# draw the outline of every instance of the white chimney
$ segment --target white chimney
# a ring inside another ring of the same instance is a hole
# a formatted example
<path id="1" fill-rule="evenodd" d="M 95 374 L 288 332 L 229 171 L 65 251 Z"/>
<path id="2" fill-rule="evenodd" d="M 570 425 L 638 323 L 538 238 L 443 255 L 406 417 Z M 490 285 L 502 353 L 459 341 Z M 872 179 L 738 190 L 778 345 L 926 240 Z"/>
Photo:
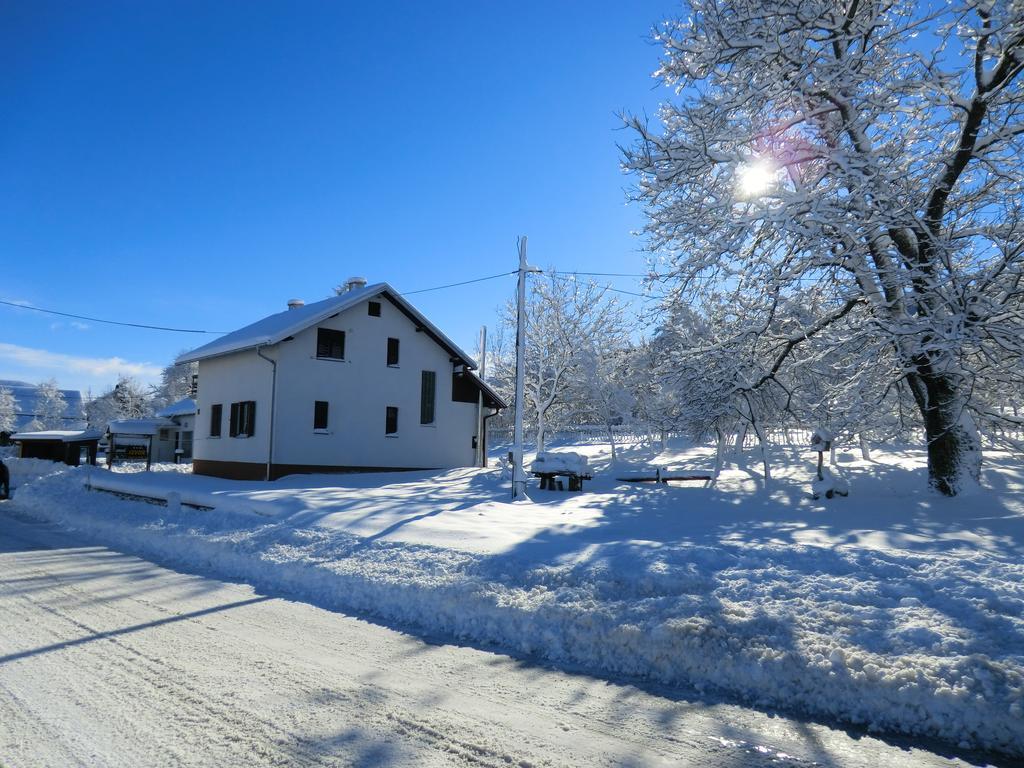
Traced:
<path id="1" fill-rule="evenodd" d="M 351 277 L 343 283 L 342 290 L 338 291 L 339 294 L 360 289 L 366 286 L 367 282 L 366 278 L 362 277 Z"/>
<path id="2" fill-rule="evenodd" d="M 297 299 L 290 299 L 287 304 L 289 310 L 294 310 L 300 308 L 304 306 L 304 300 L 295 298 Z"/>

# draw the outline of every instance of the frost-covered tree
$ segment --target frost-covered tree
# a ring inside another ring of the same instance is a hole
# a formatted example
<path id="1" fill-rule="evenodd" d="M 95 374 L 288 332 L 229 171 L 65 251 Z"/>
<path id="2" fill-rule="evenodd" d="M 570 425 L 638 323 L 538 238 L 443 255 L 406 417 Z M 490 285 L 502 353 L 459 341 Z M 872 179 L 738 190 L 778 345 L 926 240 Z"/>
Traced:
<path id="1" fill-rule="evenodd" d="M 61 429 L 64 425 L 64 417 L 67 406 L 65 398 L 54 379 L 50 379 L 37 385 L 35 393 L 35 415 L 28 428 L 35 431 L 42 430 Z"/>
<path id="2" fill-rule="evenodd" d="M 624 151 L 625 166 L 639 178 L 634 196 L 646 206 L 649 246 L 661 253 L 671 302 L 689 300 L 702 290 L 731 291 L 740 281 L 757 300 L 740 333 L 772 327 L 778 299 L 815 285 L 821 299 L 791 335 L 775 337 L 767 384 L 783 372 L 795 350 L 812 338 L 839 352 L 855 322 L 867 355 L 883 361 L 913 398 L 927 439 L 930 483 L 949 496 L 979 477 L 981 454 L 975 420 L 984 405 L 971 395 L 981 389 L 1020 387 L 1024 312 L 1024 74 L 1024 0 L 690 0 L 684 17 L 666 23 L 656 34 L 665 54 L 657 76 L 678 95 L 661 109 L 659 127 L 631 118 L 638 140 Z"/>
<path id="3" fill-rule="evenodd" d="M 16 412 L 17 402 L 11 389 L 4 387 L 0 387 L 0 432 L 13 432 L 16 421 Z"/>
<path id="4" fill-rule="evenodd" d="M 192 395 L 192 386 L 193 376 L 198 373 L 198 362 L 180 364 L 174 363 L 167 366 L 162 370 L 160 383 L 153 388 L 152 407 L 158 410 Z"/>
<path id="5" fill-rule="evenodd" d="M 633 352 L 630 343 L 631 326 L 620 304 L 611 297 L 601 313 L 603 321 L 590 335 L 580 340 L 577 369 L 572 381 L 572 395 L 578 412 L 588 414 L 590 419 L 603 426 L 610 446 L 612 462 L 617 460 L 614 427 L 628 420 L 636 400 L 632 386 L 631 367 Z"/>
<path id="6" fill-rule="evenodd" d="M 120 419 L 141 418 L 152 413 L 152 401 L 144 386 L 130 376 L 121 375 L 115 385 L 99 396 L 90 401 L 86 406 L 86 416 L 89 426 L 103 431 L 111 421 Z"/>
<path id="7" fill-rule="evenodd" d="M 609 351 L 620 336 L 624 323 L 622 308 L 611 297 L 607 289 L 592 283 L 584 283 L 549 270 L 549 274 L 530 279 L 526 309 L 525 385 L 524 421 L 535 430 L 537 449 L 544 450 L 546 431 L 557 425 L 559 415 L 578 415 L 592 412 L 591 404 L 580 400 L 585 396 L 580 385 L 586 351 L 592 349 Z M 501 391 L 514 391 L 515 350 L 506 348 L 494 357 L 492 376 L 495 382 L 507 384 Z M 503 314 L 500 338 L 515 338 L 516 310 L 510 303 Z M 588 355 L 589 360 L 596 361 L 599 356 Z"/>

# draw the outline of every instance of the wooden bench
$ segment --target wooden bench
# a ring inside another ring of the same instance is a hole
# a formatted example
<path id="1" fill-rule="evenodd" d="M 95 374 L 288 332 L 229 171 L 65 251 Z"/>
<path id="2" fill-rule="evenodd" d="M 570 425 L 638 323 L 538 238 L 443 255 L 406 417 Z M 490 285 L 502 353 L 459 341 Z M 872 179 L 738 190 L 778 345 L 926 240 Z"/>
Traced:
<path id="1" fill-rule="evenodd" d="M 621 482 L 641 483 L 646 482 L 658 482 L 666 484 L 672 481 L 703 481 L 708 484 L 713 480 L 713 476 L 704 474 L 684 474 L 676 473 L 658 468 L 654 475 L 632 475 L 615 478 Z"/>

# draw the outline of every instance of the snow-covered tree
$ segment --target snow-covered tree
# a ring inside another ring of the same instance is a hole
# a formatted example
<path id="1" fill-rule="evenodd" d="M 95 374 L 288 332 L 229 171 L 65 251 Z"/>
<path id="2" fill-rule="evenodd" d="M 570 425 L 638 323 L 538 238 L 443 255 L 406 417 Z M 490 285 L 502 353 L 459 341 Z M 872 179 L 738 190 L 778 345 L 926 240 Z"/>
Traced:
<path id="1" fill-rule="evenodd" d="M 54 379 L 37 384 L 36 391 L 35 415 L 28 428 L 34 431 L 64 428 L 64 417 L 67 406 L 65 398 Z"/>
<path id="2" fill-rule="evenodd" d="M 586 350 L 610 351 L 622 334 L 624 322 L 622 309 L 605 288 L 592 283 L 584 283 L 549 270 L 549 274 L 530 279 L 526 309 L 525 396 L 524 421 L 535 430 L 537 450 L 544 450 L 546 433 L 557 424 L 560 415 L 577 417 L 594 411 L 581 384 L 585 355 L 596 365 L 601 354 L 588 354 Z M 503 392 L 514 392 L 515 350 L 506 346 L 494 354 L 491 377 Z M 505 309 L 499 339 L 515 338 L 516 310 L 510 303 Z"/>
<path id="3" fill-rule="evenodd" d="M 162 372 L 160 384 L 153 388 L 152 406 L 156 411 L 192 395 L 192 379 L 198 372 L 198 362 L 180 364 L 173 363 L 165 367 Z"/>
<path id="4" fill-rule="evenodd" d="M 103 431 L 111 421 L 121 419 L 140 418 L 149 415 L 152 411 L 152 401 L 144 386 L 130 376 L 121 375 L 115 385 L 99 396 L 90 401 L 85 408 L 87 421 L 90 427 Z"/>
<path id="5" fill-rule="evenodd" d="M 635 402 L 630 372 L 633 353 L 630 343 L 631 327 L 621 306 L 613 297 L 605 300 L 601 324 L 586 338 L 579 342 L 578 363 L 572 386 L 572 394 L 579 412 L 590 414 L 590 420 L 602 425 L 608 438 L 612 461 L 617 459 L 614 426 L 628 421 Z"/>
<path id="6" fill-rule="evenodd" d="M 0 432 L 13 432 L 16 421 L 16 412 L 17 402 L 11 389 L 4 387 L 0 387 Z"/>
<path id="7" fill-rule="evenodd" d="M 690 0 L 684 18 L 668 22 L 656 33 L 665 53 L 658 76 L 679 95 L 660 111 L 660 128 L 631 118 L 638 140 L 624 152 L 625 166 L 639 178 L 634 196 L 646 206 L 649 246 L 662 254 L 670 305 L 705 291 L 732 291 L 739 284 L 751 295 L 750 310 L 737 332 L 770 334 L 766 386 L 782 377 L 796 350 L 812 338 L 838 354 L 856 333 L 863 355 L 880 361 L 913 398 L 927 438 L 930 483 L 949 496 L 979 478 L 981 455 L 975 420 L 984 406 L 972 393 L 997 386 L 1021 388 L 1024 329 L 1024 147 L 1024 1 L 960 0 L 893 3 L 886 0 Z M 819 289 L 815 306 L 790 333 L 772 332 L 779 300 L 809 287 Z"/>

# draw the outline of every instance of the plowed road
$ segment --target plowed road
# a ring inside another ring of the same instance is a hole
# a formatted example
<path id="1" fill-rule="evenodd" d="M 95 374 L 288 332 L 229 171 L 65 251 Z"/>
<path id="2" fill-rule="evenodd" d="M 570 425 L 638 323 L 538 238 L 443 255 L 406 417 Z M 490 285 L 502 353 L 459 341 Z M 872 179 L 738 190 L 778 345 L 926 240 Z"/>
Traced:
<path id="1" fill-rule="evenodd" d="M 835 765 L 877 767 L 968 765 L 933 752 L 727 704 L 647 692 L 630 684 L 559 671 L 482 650 L 431 642 L 360 619 L 254 593 L 249 587 L 176 572 L 102 547 L 83 545 L 66 533 L 12 517 L 0 503 L 0 764 L 5 768 L 45 766 L 379 766 L 630 766 L 663 765 L 726 766 Z"/>

